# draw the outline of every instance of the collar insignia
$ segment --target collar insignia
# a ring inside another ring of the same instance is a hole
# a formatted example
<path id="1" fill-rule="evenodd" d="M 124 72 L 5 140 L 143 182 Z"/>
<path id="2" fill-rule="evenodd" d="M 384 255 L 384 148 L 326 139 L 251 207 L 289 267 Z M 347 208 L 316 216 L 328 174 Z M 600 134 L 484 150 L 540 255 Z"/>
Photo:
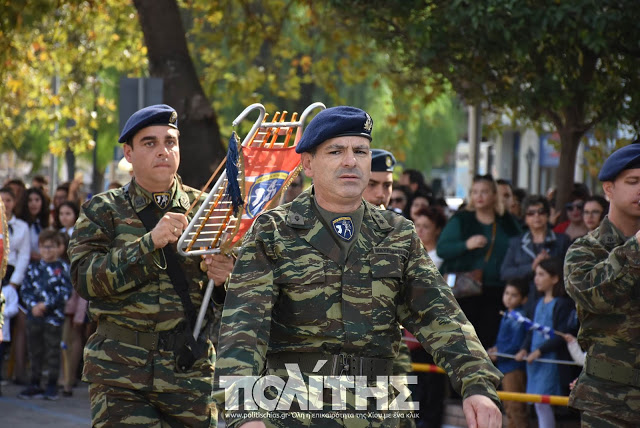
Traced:
<path id="1" fill-rule="evenodd" d="M 168 206 L 169 202 L 170 193 L 168 192 L 156 192 L 152 194 L 153 199 L 155 203 L 159 208 L 163 210 Z"/>
<path id="2" fill-rule="evenodd" d="M 350 241 L 353 237 L 354 229 L 352 218 L 348 216 L 343 216 L 337 218 L 332 221 L 332 226 L 337 235 L 342 239 L 346 241 Z"/>

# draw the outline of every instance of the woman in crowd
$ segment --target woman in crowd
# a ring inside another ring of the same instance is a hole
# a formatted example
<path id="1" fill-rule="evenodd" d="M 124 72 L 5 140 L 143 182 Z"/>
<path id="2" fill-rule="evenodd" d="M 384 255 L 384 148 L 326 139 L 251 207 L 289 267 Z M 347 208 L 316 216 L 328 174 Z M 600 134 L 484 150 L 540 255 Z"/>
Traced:
<path id="1" fill-rule="evenodd" d="M 527 278 L 530 282 L 529 295 L 524 309 L 527 316 L 531 317 L 539 294 L 533 284 L 534 271 L 540 261 L 551 257 L 558 257 L 563 259 L 570 244 L 569 236 L 561 233 L 555 233 L 549 226 L 550 207 L 548 199 L 539 195 L 532 195 L 524 199 L 523 208 L 525 223 L 528 229 L 518 237 L 512 238 L 509 243 L 509 247 L 502 263 L 500 273 L 502 280 L 509 281 L 519 278 Z"/>
<path id="2" fill-rule="evenodd" d="M 403 214 L 407 218 L 409 218 L 410 213 L 409 213 L 411 197 L 411 193 L 409 188 L 401 185 L 396 186 L 394 184 L 390 200 L 389 208 L 393 209 L 397 212 Z"/>
<path id="3" fill-rule="evenodd" d="M 583 210 L 585 201 L 589 196 L 588 190 L 580 184 L 576 183 L 568 201 L 565 205 L 557 224 L 553 230 L 557 233 L 564 233 L 569 236 L 571 242 L 572 242 L 579 237 L 585 235 L 588 231 L 583 219 Z"/>
<path id="4" fill-rule="evenodd" d="M 603 197 L 599 195 L 593 195 L 585 200 L 583 211 L 583 220 L 589 231 L 589 232 L 595 230 L 599 226 L 601 222 L 608 213 L 609 209 L 609 202 Z"/>
<path id="5" fill-rule="evenodd" d="M 409 211 L 411 220 L 415 220 L 416 213 L 420 210 L 434 205 L 433 203 L 433 199 L 430 193 L 422 190 L 418 190 L 413 194 L 411 202 Z"/>
<path id="6" fill-rule="evenodd" d="M 41 231 L 49 227 L 49 204 L 48 199 L 39 188 L 30 188 L 24 193 L 23 204 L 19 216 L 23 220 L 29 225 L 31 248 L 31 261 L 35 261 L 40 259 L 38 243 L 38 238 Z"/>
<path id="7" fill-rule="evenodd" d="M 415 215 L 414 222 L 417 234 L 431 259 L 438 269 L 442 264 L 443 260 L 437 255 L 436 248 L 437 242 L 440 235 L 446 224 L 447 219 L 440 207 L 435 206 L 423 208 L 417 211 Z"/>
<path id="8" fill-rule="evenodd" d="M 79 207 L 75 202 L 69 201 L 63 201 L 57 206 L 55 216 L 54 227 L 61 232 L 66 235 L 68 241 L 72 234 L 74 229 L 75 223 L 79 216 Z"/>
<path id="9" fill-rule="evenodd" d="M 460 210 L 449 220 L 437 242 L 437 254 L 444 260 L 440 270 L 444 273 L 454 273 L 467 272 L 477 269 L 482 269 L 482 293 L 478 296 L 458 298 L 459 304 L 474 327 L 483 345 L 487 348 L 492 345 L 497 333 L 500 320 L 501 303 L 504 284 L 500 277 L 500 266 L 507 250 L 509 238 L 520 235 L 521 230 L 516 219 L 509 213 L 505 211 L 498 197 L 496 183 L 490 175 L 474 177 L 470 193 L 469 202 L 464 210 Z"/>

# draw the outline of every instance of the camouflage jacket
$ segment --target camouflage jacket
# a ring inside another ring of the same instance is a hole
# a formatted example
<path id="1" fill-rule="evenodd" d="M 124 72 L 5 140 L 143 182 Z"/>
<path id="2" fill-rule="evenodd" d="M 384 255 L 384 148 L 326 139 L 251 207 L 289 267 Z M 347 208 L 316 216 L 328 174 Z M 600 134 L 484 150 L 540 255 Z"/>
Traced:
<path id="1" fill-rule="evenodd" d="M 293 201 L 259 216 L 247 234 L 230 280 L 222 318 L 216 376 L 259 376 L 263 374 L 267 354 L 287 351 L 300 352 L 346 353 L 379 358 L 396 358 L 401 339 L 400 324 L 411 331 L 440 366 L 447 371 L 455 388 L 464 395 L 483 394 L 500 403 L 495 390 L 502 376 L 493 365 L 446 284 L 424 249 L 411 222 L 391 211 L 380 210 L 365 201 L 365 212 L 360 232 L 344 266 L 338 263 L 340 251 L 331 235 L 314 213 L 309 189 Z M 216 397 L 221 405 L 221 394 L 216 390 Z"/>
<path id="2" fill-rule="evenodd" d="M 627 238 L 606 217 L 595 231 L 576 240 L 570 247 L 565 260 L 565 284 L 567 292 L 576 302 L 578 317 L 581 324 L 578 338 L 580 345 L 587 353 L 587 360 L 594 358 L 631 368 L 640 369 L 640 251 L 640 245 L 635 237 Z M 587 409 L 630 421 L 640 422 L 640 388 L 609 381 L 589 375 L 583 370 L 578 383 L 571 394 L 570 405 L 580 409 Z"/>
<path id="3" fill-rule="evenodd" d="M 72 287 L 69 275 L 69 266 L 64 262 L 60 260 L 48 263 L 41 260 L 30 263 L 22 285 L 20 290 L 21 298 L 27 308 L 29 319 L 35 319 L 30 310 L 39 302 L 43 302 L 46 306 L 46 310 L 42 319 L 48 324 L 56 326 L 62 326 L 65 318 L 64 310 L 66 302 L 72 294 Z"/>
<path id="4" fill-rule="evenodd" d="M 69 252 L 73 285 L 80 296 L 88 300 L 90 316 L 99 323 L 103 320 L 134 330 L 144 332 L 155 332 L 171 330 L 185 319 L 181 299 L 175 291 L 166 270 L 166 263 L 162 252 L 154 249 L 152 239 L 137 214 L 152 202 L 150 194 L 139 187 L 133 179 L 128 187 L 111 190 L 97 195 L 84 204 L 69 245 Z M 132 383 L 127 380 L 134 366 L 144 366 L 149 361 L 149 351 L 142 348 L 99 338 L 94 336 L 89 339 L 85 353 L 86 361 L 84 373 L 88 382 L 102 382 L 124 387 L 131 387 Z M 208 281 L 207 275 L 199 269 L 199 257 L 184 257 L 178 254 L 178 259 L 189 285 L 189 294 L 197 311 L 202 301 L 202 289 Z M 198 194 L 198 190 L 182 185 L 178 177 L 170 193 L 174 196 L 169 202 L 168 211 L 185 213 Z M 109 380 L 104 380 L 104 367 L 113 363 Z M 148 386 L 151 381 L 149 377 L 144 381 L 136 380 L 136 387 Z M 162 213 L 158 208 L 158 219 Z"/>

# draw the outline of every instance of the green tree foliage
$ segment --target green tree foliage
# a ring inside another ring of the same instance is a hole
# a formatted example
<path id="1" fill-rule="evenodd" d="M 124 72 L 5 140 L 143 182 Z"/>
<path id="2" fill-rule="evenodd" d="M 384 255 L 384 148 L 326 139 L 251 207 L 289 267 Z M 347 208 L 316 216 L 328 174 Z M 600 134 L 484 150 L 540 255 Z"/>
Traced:
<path id="1" fill-rule="evenodd" d="M 41 153 L 38 144 L 46 143 L 46 150 L 61 157 L 68 148 L 79 154 L 93 148 L 95 130 L 105 131 L 105 124 L 117 129 L 117 102 L 113 90 L 121 73 L 143 74 L 146 69 L 146 51 L 139 28 L 131 24 L 136 12 L 127 0 L 111 0 L 104 2 L 47 0 L 15 2 L 3 1 L 2 17 L 0 87 L 0 150 L 15 150 L 19 153 Z M 113 140 L 111 146 L 102 148 L 101 164 L 102 170 L 110 158 L 104 153 L 113 153 Z"/>
<path id="2" fill-rule="evenodd" d="M 231 131 L 231 122 L 249 104 L 261 101 L 272 115 L 278 109 L 301 112 L 313 101 L 322 101 L 329 106 L 347 103 L 369 110 L 375 119 L 374 144 L 394 151 L 400 159 L 408 159 L 414 145 L 429 148 L 423 164 L 411 166 L 424 170 L 458 139 L 451 131 L 451 116 L 443 106 L 451 104 L 449 87 L 432 84 L 428 70 L 412 70 L 380 48 L 381 44 L 355 27 L 356 21 L 325 3 L 296 0 L 177 0 L 191 56 L 181 61 L 192 61 L 205 96 L 219 124 L 224 142 Z M 61 157 L 69 147 L 76 153 L 87 153 L 97 142 L 99 167 L 102 171 L 111 157 L 117 136 L 117 88 L 120 75 L 144 76 L 150 73 L 162 78 L 162 61 L 153 66 L 147 57 L 150 53 L 144 40 L 153 40 L 162 47 L 162 33 L 151 26 L 140 26 L 138 12 L 131 0 L 28 0 L 17 2 L 0 0 L 2 11 L 0 19 L 0 60 L 4 65 L 0 70 L 0 150 L 15 150 L 36 162 L 47 150 Z M 181 144 L 199 146 L 218 141 L 218 136 L 207 135 L 202 142 L 188 137 Z M 183 167 L 190 168 L 194 156 L 183 156 Z M 431 133 L 445 122 L 448 131 Z M 56 94 L 53 82 L 56 75 L 60 79 Z M 425 107 L 435 100 L 437 108 Z M 143 35 L 143 29 L 157 33 Z M 173 80 L 182 76 L 164 76 Z"/>
<path id="3" fill-rule="evenodd" d="M 640 2 L 633 0 L 575 0 L 571 1 L 543 0 L 492 0 L 480 2 L 465 0 L 440 0 L 418 1 L 394 0 L 333 0 L 352 19 L 360 21 L 359 31 L 367 33 L 410 70 L 430 70 L 435 80 L 441 83 L 448 82 L 469 103 L 482 103 L 489 111 L 508 112 L 517 120 L 556 130 L 561 138 L 561 153 L 558 204 L 564 203 L 570 190 L 574 172 L 576 152 L 581 138 L 597 125 L 612 126 L 627 124 L 638 130 L 640 125 L 640 76 L 637 71 L 640 64 L 640 27 L 636 24 L 640 12 Z"/>

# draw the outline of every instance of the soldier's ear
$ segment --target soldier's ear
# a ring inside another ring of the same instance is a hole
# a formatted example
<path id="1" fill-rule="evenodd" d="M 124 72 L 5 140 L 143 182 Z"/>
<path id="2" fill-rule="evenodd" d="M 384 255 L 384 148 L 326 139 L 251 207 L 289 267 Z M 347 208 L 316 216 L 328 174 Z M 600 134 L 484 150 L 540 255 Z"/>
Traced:
<path id="1" fill-rule="evenodd" d="M 301 155 L 301 160 L 304 171 L 305 176 L 310 177 L 308 178 L 313 178 L 313 172 L 311 167 L 311 163 L 312 156 L 311 154 L 307 152 L 303 152 Z"/>
<path id="2" fill-rule="evenodd" d="M 611 200 L 612 190 L 613 192 L 614 182 L 612 181 L 606 181 L 602 183 L 602 187 L 604 192 L 607 197 L 608 200 Z"/>

